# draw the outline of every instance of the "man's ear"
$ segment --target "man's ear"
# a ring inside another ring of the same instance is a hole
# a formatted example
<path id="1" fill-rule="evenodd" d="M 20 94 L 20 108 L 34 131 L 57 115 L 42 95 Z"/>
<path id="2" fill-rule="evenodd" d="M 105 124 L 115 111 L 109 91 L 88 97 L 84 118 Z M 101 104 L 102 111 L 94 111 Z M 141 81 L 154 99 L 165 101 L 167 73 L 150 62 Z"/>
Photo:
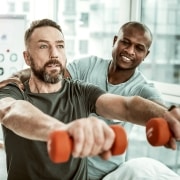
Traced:
<path id="1" fill-rule="evenodd" d="M 119 36 L 114 36 L 113 43 L 113 47 L 115 43 L 118 37 Z"/>
<path id="2" fill-rule="evenodd" d="M 29 66 L 31 62 L 30 59 L 30 57 L 28 51 L 23 51 L 23 54 L 26 64 Z"/>
<path id="3" fill-rule="evenodd" d="M 150 51 L 149 49 L 146 54 L 146 57 L 149 55 Z"/>

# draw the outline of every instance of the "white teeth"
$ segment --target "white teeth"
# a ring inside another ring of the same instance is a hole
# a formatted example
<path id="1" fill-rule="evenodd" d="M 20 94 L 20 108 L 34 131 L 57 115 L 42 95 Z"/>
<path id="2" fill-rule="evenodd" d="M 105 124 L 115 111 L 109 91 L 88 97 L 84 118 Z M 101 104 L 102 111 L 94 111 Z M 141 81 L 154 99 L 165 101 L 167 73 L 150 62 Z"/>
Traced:
<path id="1" fill-rule="evenodd" d="M 123 60 L 128 62 L 132 60 L 124 56 L 122 56 Z"/>

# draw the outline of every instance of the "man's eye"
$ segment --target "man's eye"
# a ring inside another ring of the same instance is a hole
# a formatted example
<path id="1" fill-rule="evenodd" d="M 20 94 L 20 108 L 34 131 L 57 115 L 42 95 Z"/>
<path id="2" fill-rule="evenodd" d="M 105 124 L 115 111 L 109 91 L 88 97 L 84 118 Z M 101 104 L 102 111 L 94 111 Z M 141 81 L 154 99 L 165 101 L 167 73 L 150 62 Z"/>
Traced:
<path id="1" fill-rule="evenodd" d="M 127 41 L 121 40 L 120 42 L 125 45 L 128 45 L 130 43 Z"/>
<path id="2" fill-rule="evenodd" d="M 58 45 L 58 48 L 62 49 L 63 47 L 64 49 L 64 45 Z"/>
<path id="3" fill-rule="evenodd" d="M 40 45 L 40 49 L 44 49 L 47 48 L 47 45 Z"/>
<path id="4" fill-rule="evenodd" d="M 139 51 L 143 51 L 146 50 L 142 47 L 137 46 L 136 49 Z"/>

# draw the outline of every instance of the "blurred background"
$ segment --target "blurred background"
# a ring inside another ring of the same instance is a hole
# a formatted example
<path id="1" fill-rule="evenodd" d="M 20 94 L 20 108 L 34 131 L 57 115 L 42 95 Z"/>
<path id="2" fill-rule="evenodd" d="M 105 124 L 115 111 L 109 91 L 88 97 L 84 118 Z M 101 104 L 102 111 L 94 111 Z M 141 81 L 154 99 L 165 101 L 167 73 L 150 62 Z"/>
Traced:
<path id="1" fill-rule="evenodd" d="M 142 71 L 149 78 L 156 81 L 171 83 L 180 83 L 180 19 L 180 0 L 125 0 L 98 0 L 100 1 L 92 0 L 17 0 L 1 0 L 0 11 L 0 80 L 11 75 L 11 73 L 23 67 L 23 63 L 22 52 L 24 47 L 23 40 L 24 31 L 31 21 L 36 19 L 47 18 L 53 19 L 61 25 L 65 35 L 67 53 L 69 62 L 75 58 L 89 54 L 95 54 L 104 57 L 111 58 L 111 52 L 113 36 L 117 33 L 121 25 L 126 22 L 131 20 L 135 20 L 143 22 L 150 28 L 153 33 L 154 39 L 150 54 L 141 67 Z"/>
<path id="2" fill-rule="evenodd" d="M 151 48 L 151 52 L 139 68 L 150 80 L 154 82 L 163 94 L 166 101 L 170 104 L 180 104 L 180 15 L 180 0 L 118 0 L 42 0 L 1 0 L 0 5 L 0 81 L 8 77 L 13 73 L 21 69 L 26 67 L 23 58 L 22 53 L 24 49 L 24 41 L 23 43 L 24 32 L 31 21 L 43 18 L 49 18 L 58 22 L 61 26 L 65 35 L 66 51 L 69 62 L 78 57 L 90 55 L 95 55 L 106 58 L 111 58 L 111 52 L 113 40 L 113 36 L 116 35 L 121 25 L 128 21 L 139 21 L 143 22 L 151 29 L 154 38 Z M 136 126 L 130 137 L 130 146 L 131 150 L 127 154 L 127 159 L 139 156 L 151 156 L 161 161 L 171 168 L 176 172 L 180 174 L 180 145 L 178 145 L 178 150 L 174 151 L 168 150 L 163 147 L 157 148 L 152 148 L 146 141 L 144 133 L 144 128 Z M 4 149 L 0 147 L 0 180 L 6 179 L 6 171 L 5 164 Z M 3 145 L 3 137 L 0 131 L 0 141 Z"/>

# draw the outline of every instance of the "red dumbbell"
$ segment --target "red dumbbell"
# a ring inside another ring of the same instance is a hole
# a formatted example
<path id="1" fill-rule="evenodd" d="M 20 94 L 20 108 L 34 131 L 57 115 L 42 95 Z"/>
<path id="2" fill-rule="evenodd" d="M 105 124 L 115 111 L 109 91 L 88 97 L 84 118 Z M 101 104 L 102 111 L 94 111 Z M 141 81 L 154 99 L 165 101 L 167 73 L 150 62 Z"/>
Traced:
<path id="1" fill-rule="evenodd" d="M 149 120 L 146 125 L 146 134 L 148 142 L 153 146 L 162 146 L 166 144 L 167 144 L 167 143 L 170 139 L 172 135 L 172 134 L 169 128 L 168 124 L 166 120 L 162 118 L 153 118 Z"/>
<path id="2" fill-rule="evenodd" d="M 73 145 L 73 141 L 72 139 L 66 131 L 54 131 L 54 132 L 50 134 L 47 144 L 48 152 L 50 159 L 55 163 L 60 163 L 68 161 L 68 160 L 70 157 L 72 150 Z M 115 134 L 115 139 L 112 147 L 111 150 L 112 155 L 119 155 L 124 153 L 126 149 L 128 144 L 126 132 L 125 132 L 124 128 L 119 125 L 111 125 L 110 127 L 112 128 Z"/>

